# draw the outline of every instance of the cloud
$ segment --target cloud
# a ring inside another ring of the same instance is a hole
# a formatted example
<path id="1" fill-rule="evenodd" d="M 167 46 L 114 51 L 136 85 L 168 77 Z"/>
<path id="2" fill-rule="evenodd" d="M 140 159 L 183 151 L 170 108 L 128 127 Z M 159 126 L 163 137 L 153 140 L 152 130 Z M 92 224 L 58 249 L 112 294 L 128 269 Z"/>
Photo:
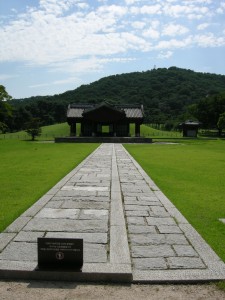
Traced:
<path id="1" fill-rule="evenodd" d="M 139 2 L 142 0 L 125 0 L 125 2 L 127 5 L 131 5 Z"/>
<path id="2" fill-rule="evenodd" d="M 197 27 L 197 30 L 203 30 L 210 26 L 210 24 L 208 23 L 201 23 L 203 24 L 199 24 Z"/>
<path id="3" fill-rule="evenodd" d="M 27 86 L 30 88 L 35 88 L 46 87 L 54 85 L 62 85 L 79 81 L 81 80 L 77 77 L 70 77 L 65 79 L 60 80 L 56 80 L 51 82 L 45 83 L 43 83 L 32 85 Z"/>
<path id="4" fill-rule="evenodd" d="M 3 81 L 13 78 L 19 77 L 16 75 L 12 75 L 4 74 L 0 74 L 0 80 Z"/>
<path id="5" fill-rule="evenodd" d="M 90 73 L 94 72 L 94 73 L 102 71 L 104 69 L 105 65 L 112 63 L 128 63 L 137 59 L 133 58 L 128 58 L 130 57 L 124 58 L 118 57 L 110 58 L 106 58 L 93 56 L 93 57 L 81 59 L 77 59 L 73 61 L 58 62 L 51 64 L 51 67 L 52 71 L 56 71 L 65 72 L 75 74 L 81 74 Z"/>
<path id="6" fill-rule="evenodd" d="M 88 9 L 89 7 L 90 6 L 86 3 L 82 2 L 83 3 L 78 3 L 77 6 L 78 7 L 82 9 Z"/>
<path id="7" fill-rule="evenodd" d="M 216 2 L 209 0 L 190 0 L 186 1 L 168 0 L 161 1 L 157 0 L 147 1 L 132 0 L 118 1 L 112 1 L 119 4 L 108 4 L 113 2 L 100 0 L 93 3 L 82 0 L 40 0 L 37 7 L 27 7 L 25 13 L 16 15 L 8 20 L 1 19 L 0 36 L 1 43 L 0 54 L 0 62 L 22 61 L 29 65 L 46 65 L 55 70 L 60 70 L 64 72 L 69 72 L 76 69 L 82 72 L 100 71 L 107 64 L 130 51 L 135 58 L 137 52 L 143 53 L 154 50 L 160 51 L 159 56 L 168 56 L 173 49 L 189 47 L 210 47 L 214 46 L 219 47 L 224 45 L 224 26 L 215 34 L 206 32 L 209 26 L 219 15 L 215 16 L 217 9 L 225 10 L 225 1 Z M 198 35 L 200 30 L 202 34 Z"/>
<path id="8" fill-rule="evenodd" d="M 112 29 L 116 21 L 115 19 L 118 15 L 123 14 L 123 10 L 112 7 L 112 9 L 108 8 L 107 13 L 105 7 L 96 12 L 90 12 L 82 18 L 76 13 L 63 18 L 57 18 L 53 15 L 44 13 L 40 11 L 33 12 L 24 20 L 16 20 L 0 32 L 1 41 L 4 41 L 4 47 L 0 53 L 1 60 L 23 60 L 42 64 L 49 63 L 63 59 L 63 60 L 84 55 L 108 55 L 126 51 L 127 43 L 122 38 L 120 33 L 115 33 L 107 32 L 108 28 Z M 105 14 L 102 17 L 101 13 L 104 9 Z"/>
<path id="9" fill-rule="evenodd" d="M 133 28 L 139 29 L 143 29 L 146 25 L 146 23 L 144 22 L 138 21 L 133 22 L 131 25 Z"/>
<path id="10" fill-rule="evenodd" d="M 53 14 L 58 16 L 63 14 L 63 12 L 67 11 L 75 5 L 79 6 L 77 7 L 81 7 L 83 6 L 81 5 L 86 3 L 79 1 L 81 0 L 60 0 L 62 1 L 54 0 L 39 0 L 40 9 L 46 12 L 47 13 Z M 86 9 L 87 5 L 87 3 L 85 6 Z M 32 11 L 32 8 L 31 9 Z"/>
<path id="11" fill-rule="evenodd" d="M 161 59 L 166 59 L 170 58 L 173 54 L 173 52 L 171 51 L 167 51 L 165 52 L 161 51 L 158 55 L 158 57 L 156 58 Z"/>
<path id="12" fill-rule="evenodd" d="M 195 41 L 198 46 L 203 47 L 220 47 L 225 45 L 225 37 L 218 37 L 216 36 L 212 33 L 207 33 L 209 34 L 197 35 L 195 37 Z"/>
<path id="13" fill-rule="evenodd" d="M 157 28 L 159 27 L 160 23 L 160 21 L 158 20 L 152 20 L 150 23 L 152 28 L 156 29 Z"/>
<path id="14" fill-rule="evenodd" d="M 217 8 L 216 12 L 219 14 L 223 14 L 225 10 L 225 2 L 221 2 L 219 7 Z"/>
<path id="15" fill-rule="evenodd" d="M 188 28 L 179 24 L 175 24 L 171 23 L 172 24 L 166 24 L 163 29 L 162 34 L 162 35 L 169 36 L 174 36 L 186 34 L 189 30 Z"/>
<path id="16" fill-rule="evenodd" d="M 161 11 L 161 5 L 159 4 L 154 4 L 156 5 L 151 5 L 137 6 L 133 6 L 130 8 L 130 12 L 133 14 L 141 14 L 154 15 L 163 13 Z"/>
<path id="17" fill-rule="evenodd" d="M 148 5 L 149 6 L 145 5 L 142 8 L 141 6 L 140 13 L 145 14 L 151 14 L 149 15 L 153 14 L 156 15 L 154 14 L 159 14 L 163 13 L 161 11 L 161 5 L 159 4 L 155 4 L 157 5 L 150 5 L 152 6 Z"/>
<path id="18" fill-rule="evenodd" d="M 209 13 L 209 8 L 206 6 L 199 6 L 195 5 L 188 3 L 190 4 L 182 5 L 174 5 L 166 4 L 163 8 L 164 13 L 169 16 L 171 17 L 178 18 L 183 16 L 187 16 L 189 18 L 194 18 L 195 15 L 197 19 L 198 18 L 202 17 L 200 18 L 206 17 Z"/>
<path id="19" fill-rule="evenodd" d="M 154 48 L 156 50 L 163 50 L 170 49 L 168 50 L 175 49 L 184 48 L 188 47 L 192 45 L 192 42 L 193 36 L 188 36 L 188 37 L 182 40 L 175 39 L 167 40 L 163 40 L 158 43 Z"/>
<path id="20" fill-rule="evenodd" d="M 148 29 L 143 32 L 143 36 L 147 38 L 156 39 L 157 39 L 161 36 L 160 35 L 159 31 L 156 30 L 152 28 L 150 28 Z"/>
<path id="21" fill-rule="evenodd" d="M 210 0 L 185 0 L 187 1 L 183 1 L 185 5 L 186 4 L 191 5 L 201 4 L 208 5 L 206 4 L 210 4 L 214 1 Z"/>

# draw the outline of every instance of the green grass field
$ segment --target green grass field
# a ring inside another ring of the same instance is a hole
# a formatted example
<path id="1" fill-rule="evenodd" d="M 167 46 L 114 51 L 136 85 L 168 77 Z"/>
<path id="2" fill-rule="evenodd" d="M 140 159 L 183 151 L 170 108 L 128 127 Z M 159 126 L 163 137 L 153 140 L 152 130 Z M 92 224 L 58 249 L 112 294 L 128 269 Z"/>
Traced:
<path id="1" fill-rule="evenodd" d="M 77 165 L 99 145 L 97 144 L 70 144 L 42 143 L 14 140 L 0 140 L 0 155 L 1 159 L 0 176 L 1 180 L 0 189 L 0 232 L 23 212 L 35 202 L 62 178 Z"/>
<path id="2" fill-rule="evenodd" d="M 70 132 L 69 124 L 65 123 L 60 123 L 62 124 L 56 124 L 48 126 L 43 126 L 41 136 L 37 137 L 36 140 L 54 140 L 55 137 L 69 136 Z M 145 125 L 141 125 L 141 136 L 150 137 L 155 138 L 153 139 L 164 138 L 178 138 L 182 137 L 181 133 L 179 132 L 173 132 L 163 131 L 152 128 Z M 27 140 L 31 139 L 28 134 L 24 131 L 20 131 L 20 132 L 1 134 L 0 135 L 0 139 L 14 139 Z M 130 132 L 131 136 L 135 136 L 135 128 L 134 124 L 130 124 Z M 79 135 L 80 131 L 80 124 L 77 124 L 77 135 Z M 104 127 L 103 130 L 104 132 Z"/>
<path id="3" fill-rule="evenodd" d="M 168 140 L 174 136 L 174 140 L 181 144 L 127 145 L 125 146 L 150 176 L 176 206 L 212 247 L 225 262 L 225 226 L 217 219 L 225 217 L 225 174 L 224 170 L 225 162 L 225 140 L 208 140 L 198 139 L 194 140 L 176 139 L 177 133 L 172 133 Z M 0 146 L 1 164 L 0 175 L 1 179 L 0 192 L 1 197 L 0 206 L 0 231 L 4 228 L 27 208 L 31 205 L 94 149 L 98 145 L 88 144 L 63 144 L 28 142 L 18 140 L 18 135 L 23 133 L 13 133 L 5 136 L 0 134 Z M 68 136 L 70 127 L 64 123 L 42 128 L 42 136 L 37 140 L 51 140 L 56 136 Z M 165 142 L 169 132 L 164 132 L 142 125 L 142 135 L 152 136 L 154 140 L 162 137 Z M 135 131 L 132 125 L 131 132 Z"/>
<path id="4" fill-rule="evenodd" d="M 126 148 L 155 182 L 195 228 L 211 246 L 221 258 L 225 261 L 225 225 L 217 219 L 225 217 L 225 140 L 205 141 L 193 140 L 191 141 L 185 141 L 181 144 L 167 145 L 158 144 L 144 145 L 125 145 Z"/>
<path id="5" fill-rule="evenodd" d="M 59 123 L 61 124 L 56 124 L 47 126 L 43 126 L 42 129 L 41 136 L 37 137 L 36 140 L 55 140 L 53 139 L 57 136 L 61 137 L 62 136 L 69 136 L 70 129 L 68 124 L 66 123 Z M 10 139 L 11 140 L 13 139 L 28 140 L 32 138 L 24 131 L 20 131 L 18 132 L 12 133 L 0 134 L 0 139 L 6 139 L 6 140 Z M 79 131 L 79 126 L 78 129 Z"/>

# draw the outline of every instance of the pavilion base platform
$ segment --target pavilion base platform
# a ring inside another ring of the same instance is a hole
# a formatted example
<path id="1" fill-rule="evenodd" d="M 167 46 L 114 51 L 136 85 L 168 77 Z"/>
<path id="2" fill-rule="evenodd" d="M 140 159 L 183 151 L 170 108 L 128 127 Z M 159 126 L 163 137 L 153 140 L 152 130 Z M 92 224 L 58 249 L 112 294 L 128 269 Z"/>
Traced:
<path id="1" fill-rule="evenodd" d="M 138 137 L 76 137 L 72 136 L 74 137 L 56 137 L 55 140 L 56 143 L 152 143 L 152 138 Z"/>

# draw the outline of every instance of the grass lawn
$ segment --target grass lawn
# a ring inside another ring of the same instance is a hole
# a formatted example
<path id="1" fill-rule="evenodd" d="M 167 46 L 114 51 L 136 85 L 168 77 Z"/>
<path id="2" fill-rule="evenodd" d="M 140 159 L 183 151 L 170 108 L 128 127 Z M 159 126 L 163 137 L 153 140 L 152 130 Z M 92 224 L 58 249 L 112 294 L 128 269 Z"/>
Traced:
<path id="1" fill-rule="evenodd" d="M 37 137 L 36 140 L 55 140 L 53 139 L 57 136 L 61 137 L 62 136 L 69 136 L 70 132 L 70 128 L 68 124 L 66 123 L 59 123 L 61 124 L 57 124 L 46 126 L 41 127 L 42 130 L 41 135 L 42 136 Z M 4 134 L 0 134 L 0 139 L 7 139 L 5 140 L 11 139 L 30 140 L 31 140 L 31 138 L 27 133 L 26 131 L 18 131 L 20 132 L 8 133 Z M 79 127 L 78 125 L 78 129 L 79 131 Z"/>
<path id="2" fill-rule="evenodd" d="M 35 142 L 14 140 L 0 140 L 0 155 L 1 159 L 0 176 L 1 180 L 0 189 L 0 232 L 51 188 L 55 184 L 77 165 L 99 145 L 97 144 L 70 144 L 40 143 Z"/>
<path id="3" fill-rule="evenodd" d="M 218 220 L 220 218 L 225 218 L 225 140 L 204 141 L 198 140 L 192 141 L 184 141 L 182 144 L 172 145 L 153 144 L 149 145 L 126 145 L 125 147 L 167 196 L 202 236 L 211 246 L 218 255 L 225 261 L 225 225 Z"/>
<path id="4" fill-rule="evenodd" d="M 142 126 L 141 124 L 141 136 L 150 137 L 154 139 L 169 138 L 182 138 L 182 133 L 178 131 L 164 131 L 156 129 L 153 128 L 143 124 Z"/>
<path id="5" fill-rule="evenodd" d="M 38 140 L 54 140 L 55 137 L 59 137 L 68 136 L 70 135 L 70 128 L 68 124 L 66 123 L 59 123 L 61 124 L 56 124 L 42 127 L 42 131 L 41 136 L 36 138 Z M 163 131 L 155 129 L 143 124 L 142 126 L 141 124 L 141 136 L 150 137 L 156 139 L 175 138 L 181 138 L 182 134 L 179 132 L 173 132 Z M 20 131 L 20 132 L 1 134 L 0 135 L 0 140 L 3 139 L 13 139 L 28 140 L 32 138 L 24 131 Z M 135 136 L 135 125 L 131 123 L 130 128 L 130 132 L 131 136 Z M 77 134 L 79 137 L 80 131 L 80 124 L 77 124 Z M 108 126 L 104 126 L 106 127 L 103 127 L 103 132 L 108 130 Z"/>

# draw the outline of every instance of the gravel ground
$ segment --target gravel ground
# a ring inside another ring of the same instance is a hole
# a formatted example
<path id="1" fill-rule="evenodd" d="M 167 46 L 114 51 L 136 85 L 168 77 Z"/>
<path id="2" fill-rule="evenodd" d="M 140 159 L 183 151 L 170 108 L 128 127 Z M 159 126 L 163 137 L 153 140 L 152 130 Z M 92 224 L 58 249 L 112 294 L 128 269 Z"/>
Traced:
<path id="1" fill-rule="evenodd" d="M 21 281 L 0 281 L 0 300 L 14 300 L 12 299 L 21 300 L 43 300 L 47 299 L 53 300 L 64 299 L 62 300 L 83 299 L 108 299 L 127 299 L 132 300 L 149 299 L 154 300 L 159 299 L 178 300 L 214 299 L 220 300 L 225 299 L 225 291 L 219 290 L 215 284 L 189 285 L 134 285 L 136 284 L 128 285 L 121 285 L 85 284 L 65 282 Z"/>

